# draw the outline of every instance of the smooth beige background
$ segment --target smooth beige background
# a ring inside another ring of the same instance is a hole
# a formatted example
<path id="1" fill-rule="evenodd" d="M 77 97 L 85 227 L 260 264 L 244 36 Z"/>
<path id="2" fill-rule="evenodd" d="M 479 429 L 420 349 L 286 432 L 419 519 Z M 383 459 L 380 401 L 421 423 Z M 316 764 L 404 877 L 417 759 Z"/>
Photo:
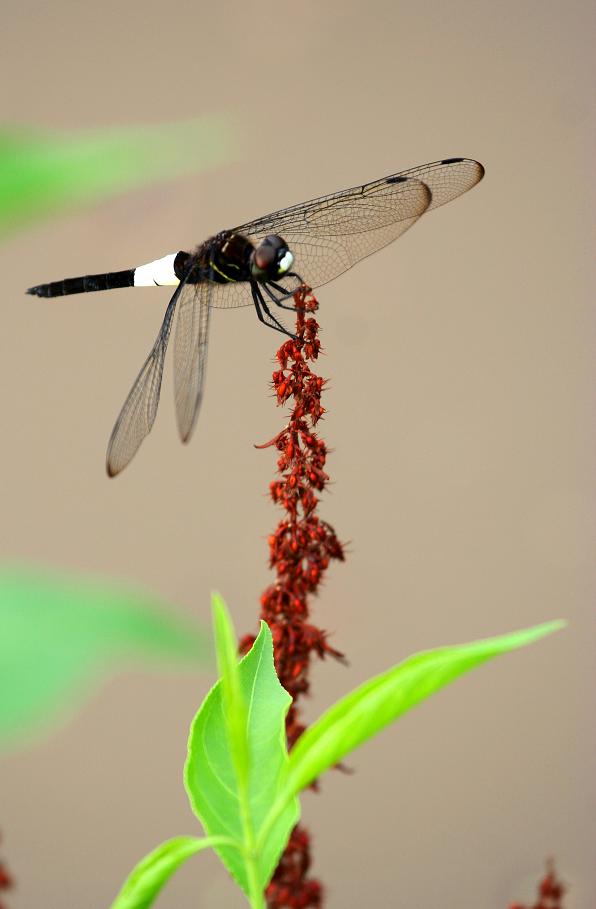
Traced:
<path id="1" fill-rule="evenodd" d="M 205 404 L 193 443 L 184 449 L 176 438 L 169 369 L 156 428 L 130 469 L 113 482 L 104 475 L 104 450 L 117 411 L 156 334 L 168 297 L 167 290 L 125 290 L 49 303 L 22 295 L 29 284 L 89 272 L 124 268 L 193 244 L 219 229 L 279 207 L 441 157 L 463 155 L 484 161 L 487 179 L 468 196 L 427 217 L 402 240 L 319 292 L 325 354 L 320 370 L 331 379 L 324 433 L 334 452 L 328 464 L 334 483 L 320 510 L 350 544 L 346 565 L 334 565 L 312 615 L 350 659 L 349 669 L 329 662 L 314 669 L 309 718 L 360 681 L 419 649 L 484 636 L 563 616 L 570 629 L 528 650 L 502 659 L 455 684 L 353 756 L 354 776 L 332 774 L 302 803 L 315 840 L 315 870 L 328 887 L 328 909 L 371 907 L 503 909 L 514 899 L 529 899 L 546 856 L 553 854 L 570 888 L 567 909 L 594 907 L 593 540 L 593 317 L 589 294 L 593 230 L 593 15 L 588 2 L 461 2 L 276 3 L 3 2 L 0 88 L 4 121 L 65 128 L 155 122 L 226 110 L 238 125 L 237 165 L 125 197 L 18 235 L 0 249 L 2 281 L 1 384 L 1 556 L 134 581 L 208 623 L 210 588 L 225 593 L 240 631 L 255 628 L 259 594 L 268 581 L 266 537 L 279 516 L 265 496 L 275 454 L 252 448 L 283 425 L 267 387 L 279 337 L 260 326 L 251 308 L 214 313 Z M 1 851 L 18 881 L 10 909 L 105 909 L 134 862 L 165 837 L 197 830 L 180 781 L 188 724 L 211 681 L 210 676 L 130 672 L 114 679 L 51 739 L 2 760 L 0 786 Z M 214 857 L 200 856 L 183 869 L 159 899 L 161 909 L 245 905 Z"/>

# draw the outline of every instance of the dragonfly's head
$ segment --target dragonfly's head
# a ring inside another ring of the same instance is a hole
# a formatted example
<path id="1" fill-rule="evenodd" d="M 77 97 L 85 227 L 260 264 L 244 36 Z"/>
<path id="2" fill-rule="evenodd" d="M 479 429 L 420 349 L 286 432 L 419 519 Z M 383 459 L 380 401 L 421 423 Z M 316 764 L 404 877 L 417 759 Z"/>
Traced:
<path id="1" fill-rule="evenodd" d="M 283 238 L 276 235 L 270 235 L 261 240 L 251 254 L 250 269 L 252 277 L 259 281 L 277 280 L 287 274 L 292 267 L 294 258 Z"/>

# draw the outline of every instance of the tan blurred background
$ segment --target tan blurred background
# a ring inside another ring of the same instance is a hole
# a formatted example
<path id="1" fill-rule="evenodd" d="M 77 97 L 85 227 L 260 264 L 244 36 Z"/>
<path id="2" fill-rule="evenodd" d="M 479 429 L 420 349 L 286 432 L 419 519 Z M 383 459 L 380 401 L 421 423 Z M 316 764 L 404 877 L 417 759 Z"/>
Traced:
<path id="1" fill-rule="evenodd" d="M 193 444 L 183 449 L 176 436 L 169 368 L 158 423 L 129 470 L 112 482 L 104 474 L 104 453 L 112 423 L 160 325 L 168 290 L 124 290 L 49 303 L 22 295 L 31 283 L 134 265 L 199 242 L 212 232 L 274 209 L 438 158 L 465 155 L 484 161 L 488 176 L 471 194 L 426 218 L 397 243 L 319 292 L 325 349 L 320 371 L 331 379 L 324 433 L 334 452 L 328 463 L 334 484 L 320 511 L 351 544 L 346 565 L 333 565 L 313 615 L 350 659 L 349 669 L 329 662 L 315 668 L 309 718 L 360 681 L 419 649 L 495 634 L 561 616 L 571 620 L 568 631 L 482 668 L 413 713 L 353 756 L 354 777 L 333 774 L 302 805 L 315 842 L 315 871 L 328 887 L 328 908 L 373 906 L 505 909 L 513 899 L 529 899 L 546 857 L 553 854 L 570 889 L 567 908 L 594 906 L 593 539 L 592 313 L 589 294 L 593 230 L 593 13 L 586 2 L 271 3 L 4 2 L 2 6 L 2 120 L 65 128 L 159 122 L 224 110 L 238 124 L 238 164 L 203 176 L 136 193 L 22 233 L 2 246 L 1 400 L 3 433 L 0 477 L 2 557 L 135 581 L 208 623 L 210 588 L 219 587 L 231 606 L 239 632 L 255 628 L 259 594 L 268 581 L 266 537 L 279 515 L 265 497 L 275 453 L 253 449 L 283 425 L 267 388 L 279 336 L 261 327 L 251 308 L 214 313 L 205 403 Z M 211 682 L 210 675 L 136 673 L 119 675 L 51 739 L 2 759 L 0 785 L 2 852 L 19 884 L 8 900 L 11 909 L 105 909 L 134 862 L 168 836 L 198 831 L 185 798 L 181 778 L 189 720 Z M 245 905 L 214 857 L 202 855 L 183 868 L 159 899 L 162 909 Z"/>

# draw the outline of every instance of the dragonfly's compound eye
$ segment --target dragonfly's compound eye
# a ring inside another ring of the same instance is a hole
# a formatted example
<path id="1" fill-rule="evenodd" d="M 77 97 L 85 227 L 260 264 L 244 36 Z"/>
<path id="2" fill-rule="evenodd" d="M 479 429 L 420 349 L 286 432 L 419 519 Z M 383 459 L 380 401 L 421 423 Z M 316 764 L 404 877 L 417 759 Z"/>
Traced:
<path id="1" fill-rule="evenodd" d="M 285 252 L 283 254 L 278 260 L 278 276 L 281 277 L 287 273 L 292 267 L 294 260 L 293 255 L 290 250 L 286 248 Z"/>
<path id="2" fill-rule="evenodd" d="M 283 238 L 276 235 L 272 235 L 263 239 L 255 249 L 252 256 L 251 269 L 252 276 L 258 280 L 272 280 L 283 276 L 289 271 L 293 264 L 294 259 Z"/>

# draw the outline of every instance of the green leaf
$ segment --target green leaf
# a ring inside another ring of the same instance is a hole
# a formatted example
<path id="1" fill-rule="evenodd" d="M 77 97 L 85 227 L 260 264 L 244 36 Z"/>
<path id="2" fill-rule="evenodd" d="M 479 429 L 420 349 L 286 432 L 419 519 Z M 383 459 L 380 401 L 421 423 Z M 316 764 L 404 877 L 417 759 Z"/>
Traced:
<path id="1" fill-rule="evenodd" d="M 119 587 L 92 582 L 66 580 L 54 575 L 16 569 L 0 570 L 0 743 L 9 743 L 48 723 L 58 709 L 81 698 L 82 693 L 102 677 L 134 662 L 147 665 L 164 662 L 193 667 L 208 663 L 206 637 L 194 623 L 174 614 L 153 598 Z"/>
<path id="2" fill-rule="evenodd" d="M 212 848 L 217 840 L 208 838 L 199 839 L 187 836 L 180 836 L 164 842 L 139 862 L 127 879 L 110 909 L 147 909 L 152 903 L 165 884 L 182 863 L 191 856 L 207 848 Z"/>
<path id="3" fill-rule="evenodd" d="M 241 687 L 238 666 L 238 653 L 232 621 L 225 603 L 219 594 L 215 593 L 212 596 L 212 608 L 219 673 L 221 678 L 223 706 L 229 733 L 231 754 L 239 787 L 244 789 L 247 784 L 249 765 L 248 742 L 246 733 L 248 714 L 247 704 Z"/>
<path id="4" fill-rule="evenodd" d="M 324 772 L 334 766 L 360 745 L 416 705 L 466 672 L 499 655 L 527 645 L 563 627 L 565 622 L 555 621 L 501 636 L 465 644 L 440 648 L 415 655 L 381 675 L 374 677 L 337 702 L 303 733 L 296 743 L 290 754 L 286 775 L 278 800 L 261 832 L 261 836 L 267 836 L 269 826 L 276 821 L 277 813 L 298 793 Z"/>
<path id="5" fill-rule="evenodd" d="M 170 179 L 227 163 L 233 159 L 238 143 L 228 117 L 212 114 L 197 120 L 163 125 L 80 131 L 38 131 L 17 126 L 0 128 L 0 236 L 38 219 L 160 179 Z"/>
<path id="6" fill-rule="evenodd" d="M 297 799 L 290 799 L 279 814 L 259 852 L 254 848 L 264 820 L 277 796 L 281 776 L 287 763 L 284 720 L 292 699 L 279 683 L 274 669 L 271 633 L 265 623 L 261 623 L 260 632 L 251 650 L 237 666 L 238 686 L 232 681 L 218 681 L 201 706 L 191 727 L 185 771 L 185 785 L 193 809 L 210 835 L 224 835 L 242 843 L 245 850 L 241 853 L 224 846 L 215 847 L 220 858 L 246 894 L 254 901 L 257 892 L 262 893 L 272 874 L 299 814 Z M 227 651 L 229 636 L 233 634 L 223 604 L 216 598 L 214 610 L 218 632 L 218 646 L 225 675 L 229 672 Z M 238 749 L 247 748 L 248 768 L 245 782 L 238 772 Z M 244 739 L 244 745 L 238 743 L 233 717 L 235 711 L 244 716 L 244 725 L 240 732 Z M 233 706 L 236 697 L 241 697 L 241 704 Z"/>

